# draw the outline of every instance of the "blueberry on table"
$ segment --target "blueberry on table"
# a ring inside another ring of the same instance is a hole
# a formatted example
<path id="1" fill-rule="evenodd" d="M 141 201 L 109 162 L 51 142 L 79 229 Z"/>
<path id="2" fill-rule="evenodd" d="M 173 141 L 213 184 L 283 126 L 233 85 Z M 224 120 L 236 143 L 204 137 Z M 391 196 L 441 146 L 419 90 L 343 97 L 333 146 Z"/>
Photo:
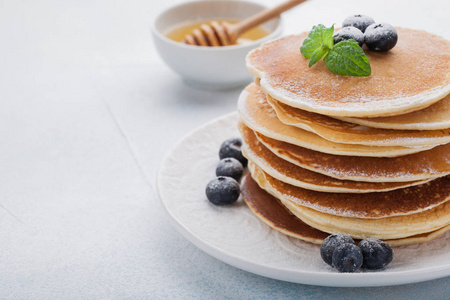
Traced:
<path id="1" fill-rule="evenodd" d="M 208 182 L 206 189 L 206 195 L 208 200 L 212 203 L 216 205 L 224 205 L 231 204 L 237 201 L 239 197 L 240 193 L 240 187 L 238 182 L 234 179 L 230 177 L 220 176 Z"/>
<path id="2" fill-rule="evenodd" d="M 335 234 L 328 236 L 322 243 L 320 249 L 320 253 L 322 258 L 327 264 L 331 266 L 332 264 L 332 259 L 333 251 L 339 246 L 345 243 L 355 244 L 354 240 L 348 235 L 344 234 Z"/>
<path id="3" fill-rule="evenodd" d="M 359 246 L 363 255 L 363 267 L 371 270 L 380 269 L 385 267 L 392 261 L 393 257 L 393 250 L 389 244 L 378 239 L 372 238 L 368 238 L 363 240 L 359 243 Z"/>
<path id="4" fill-rule="evenodd" d="M 343 272 L 354 272 L 358 270 L 361 266 L 363 262 L 363 256 L 360 248 L 354 244 L 350 243 L 344 243 L 339 246 L 333 251 L 332 260 L 332 264 L 338 271 Z"/>
<path id="5" fill-rule="evenodd" d="M 369 26 L 366 30 L 364 36 L 365 43 L 369 49 L 373 51 L 382 52 L 387 51 L 391 49 L 396 45 L 398 38 L 397 32 L 393 26 L 387 23 L 377 23 Z"/>
<path id="6" fill-rule="evenodd" d="M 243 175 L 243 171 L 244 169 L 241 162 L 234 158 L 230 157 L 229 158 L 225 158 L 221 160 L 217 166 L 216 171 L 216 176 L 224 176 L 231 177 L 238 181 L 241 177 Z"/>
<path id="7" fill-rule="evenodd" d="M 364 43 L 364 34 L 358 28 L 354 27 L 344 27 L 338 31 L 333 35 L 334 43 L 336 44 L 342 41 L 353 39 L 354 40 L 358 43 L 360 47 L 362 47 Z"/>
<path id="8" fill-rule="evenodd" d="M 358 14 L 347 17 L 343 22 L 342 27 L 355 27 L 359 29 L 362 33 L 364 33 L 367 27 L 376 22 L 369 16 Z"/>
<path id="9" fill-rule="evenodd" d="M 242 144 L 242 140 L 239 138 L 231 138 L 226 140 L 222 143 L 220 147 L 219 154 L 220 159 L 231 157 L 236 159 L 241 162 L 241 163 L 245 168 L 247 165 L 247 160 L 242 154 L 241 148 Z"/>

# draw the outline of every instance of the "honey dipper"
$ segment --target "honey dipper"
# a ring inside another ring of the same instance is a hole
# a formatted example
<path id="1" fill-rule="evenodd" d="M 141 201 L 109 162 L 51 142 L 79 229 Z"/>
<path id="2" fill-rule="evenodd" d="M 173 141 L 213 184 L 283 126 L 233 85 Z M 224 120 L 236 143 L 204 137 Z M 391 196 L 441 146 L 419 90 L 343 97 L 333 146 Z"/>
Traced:
<path id="1" fill-rule="evenodd" d="M 306 1 L 307 0 L 289 0 L 273 8 L 264 10 L 236 24 L 231 24 L 224 21 L 221 25 L 218 21 L 213 21 L 208 24 L 202 24 L 199 29 L 193 30 L 192 34 L 186 35 L 183 42 L 190 45 L 207 46 L 224 46 L 236 44 L 237 39 L 242 33 L 273 18 L 278 16 L 282 13 Z"/>

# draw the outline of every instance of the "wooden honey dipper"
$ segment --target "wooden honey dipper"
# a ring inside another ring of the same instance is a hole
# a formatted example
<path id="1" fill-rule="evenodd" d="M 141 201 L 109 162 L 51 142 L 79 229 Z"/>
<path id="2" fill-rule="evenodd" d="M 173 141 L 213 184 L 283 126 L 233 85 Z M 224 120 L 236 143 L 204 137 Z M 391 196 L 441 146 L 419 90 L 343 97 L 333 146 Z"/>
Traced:
<path id="1" fill-rule="evenodd" d="M 183 42 L 190 45 L 205 46 L 224 46 L 236 44 L 237 39 L 242 33 L 273 18 L 278 16 L 282 13 L 306 1 L 307 0 L 289 0 L 273 8 L 267 9 L 260 12 L 251 17 L 235 24 L 224 22 L 220 25 L 218 21 L 213 21 L 209 24 L 202 24 L 199 29 L 193 30 L 192 34 L 186 35 Z"/>

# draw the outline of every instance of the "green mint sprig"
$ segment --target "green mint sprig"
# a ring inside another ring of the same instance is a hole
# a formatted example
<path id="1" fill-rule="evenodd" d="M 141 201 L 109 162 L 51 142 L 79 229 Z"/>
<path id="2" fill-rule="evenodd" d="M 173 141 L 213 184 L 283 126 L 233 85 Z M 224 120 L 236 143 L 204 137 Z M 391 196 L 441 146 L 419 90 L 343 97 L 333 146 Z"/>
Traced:
<path id="1" fill-rule="evenodd" d="M 357 42 L 353 39 L 342 41 L 334 45 L 333 35 L 334 31 L 334 25 L 327 29 L 322 23 L 313 27 L 300 48 L 301 53 L 308 59 L 310 59 L 309 66 L 310 68 L 321 59 L 323 58 L 328 69 L 335 74 L 351 76 L 367 76 L 371 75 L 371 69 L 370 64 L 364 52 Z"/>

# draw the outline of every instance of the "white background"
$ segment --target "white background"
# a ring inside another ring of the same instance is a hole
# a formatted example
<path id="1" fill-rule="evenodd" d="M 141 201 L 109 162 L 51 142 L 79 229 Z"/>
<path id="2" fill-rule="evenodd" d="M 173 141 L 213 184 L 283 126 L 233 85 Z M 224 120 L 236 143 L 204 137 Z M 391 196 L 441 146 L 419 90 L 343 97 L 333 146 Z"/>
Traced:
<path id="1" fill-rule="evenodd" d="M 442 299 L 450 294 L 450 278 L 418 284 L 394 287 L 361 289 L 327 288 L 295 284 L 268 279 L 229 266 L 203 253 L 184 239 L 171 227 L 157 198 L 155 187 L 157 168 L 166 151 L 185 134 L 209 120 L 235 110 L 239 90 L 212 92 L 193 89 L 185 85 L 180 78 L 163 64 L 155 50 L 150 35 L 149 26 L 156 13 L 174 1 L 87 1 L 10 1 L 0 0 L 0 298 L 29 299 L 143 298 L 152 299 L 242 299 L 322 298 L 347 299 L 351 297 L 408 298 L 429 298 Z M 428 30 L 449 39 L 450 0 L 428 1 L 361 1 L 311 0 L 285 15 L 285 33 L 290 34 L 308 30 L 317 23 L 339 25 L 346 16 L 355 13 L 365 13 L 380 21 L 385 21 L 394 25 Z M 282 1 L 266 0 L 270 6 Z"/>

